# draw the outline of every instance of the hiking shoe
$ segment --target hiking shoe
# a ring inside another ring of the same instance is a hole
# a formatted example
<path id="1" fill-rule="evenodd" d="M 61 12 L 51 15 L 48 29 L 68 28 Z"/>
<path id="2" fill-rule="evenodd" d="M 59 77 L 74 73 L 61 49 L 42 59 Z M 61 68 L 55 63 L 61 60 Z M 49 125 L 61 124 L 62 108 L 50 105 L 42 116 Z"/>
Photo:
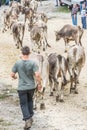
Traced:
<path id="1" fill-rule="evenodd" d="M 32 123 L 31 119 L 29 119 L 25 121 L 25 123 L 24 130 L 26 130 L 30 128 L 31 128 L 32 124 Z"/>
<path id="2" fill-rule="evenodd" d="M 31 116 L 30 121 L 31 119 L 31 123 L 33 123 L 33 118 Z"/>

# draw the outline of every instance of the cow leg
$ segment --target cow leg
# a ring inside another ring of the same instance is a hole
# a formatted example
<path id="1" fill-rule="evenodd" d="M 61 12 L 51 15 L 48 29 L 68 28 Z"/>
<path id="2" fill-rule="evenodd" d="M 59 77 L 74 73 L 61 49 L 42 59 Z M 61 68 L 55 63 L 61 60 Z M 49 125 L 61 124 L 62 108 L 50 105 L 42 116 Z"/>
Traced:
<path id="1" fill-rule="evenodd" d="M 35 89 L 33 100 L 33 109 L 36 110 L 37 108 L 37 93 Z"/>
<path id="2" fill-rule="evenodd" d="M 53 87 L 54 83 L 52 78 L 50 77 L 49 76 L 49 80 L 50 92 L 50 96 L 53 96 Z"/>
<path id="3" fill-rule="evenodd" d="M 19 39 L 19 42 L 22 49 L 22 40 Z"/>
<path id="4" fill-rule="evenodd" d="M 59 83 L 56 78 L 55 84 L 56 96 L 56 102 L 60 101 L 59 100 L 59 89 L 58 91 L 59 87 L 58 89 Z"/>
<path id="5" fill-rule="evenodd" d="M 70 85 L 70 95 L 72 93 L 73 87 L 73 77 L 71 75 L 70 80 L 71 84 Z"/>
<path id="6" fill-rule="evenodd" d="M 83 33 L 81 33 L 79 37 L 79 42 L 82 47 L 81 39 L 83 34 Z"/>
<path id="7" fill-rule="evenodd" d="M 36 45 L 34 44 L 36 44 L 34 40 L 31 39 L 32 46 L 31 44 L 32 48 L 32 51 L 35 52 L 36 48 L 35 50 Z"/>
<path id="8" fill-rule="evenodd" d="M 44 36 L 43 48 L 43 51 L 46 51 L 47 47 L 47 45 L 49 45 L 47 41 L 47 38 Z"/>
<path id="9" fill-rule="evenodd" d="M 76 72 L 74 74 L 75 85 L 74 86 L 75 90 L 75 94 L 78 94 L 78 91 L 76 87 L 77 87 L 77 83 L 79 82 L 79 77 L 81 70 L 81 65 L 78 65 L 78 67 L 76 67 Z"/>
<path id="10" fill-rule="evenodd" d="M 63 97 L 64 99 L 64 84 L 62 82 L 61 87 L 61 91 L 60 98 L 60 102 L 64 102 Z"/>
<path id="11" fill-rule="evenodd" d="M 74 73 L 74 83 L 75 83 L 74 87 L 75 91 L 74 89 L 75 94 L 78 94 L 77 87 L 76 89 L 77 85 L 77 75 L 78 74 Z"/>
<path id="12" fill-rule="evenodd" d="M 64 87 L 67 83 L 67 82 L 66 78 L 64 74 L 62 74 L 63 76 L 62 77 L 61 90 L 60 98 L 60 102 L 64 102 L 63 98 L 64 96 Z"/>
<path id="13" fill-rule="evenodd" d="M 45 42 L 43 40 L 43 51 L 46 51 Z"/>
<path id="14" fill-rule="evenodd" d="M 65 37 L 64 39 L 65 45 L 65 52 L 67 52 L 68 48 L 68 41 Z"/>
<path id="15" fill-rule="evenodd" d="M 18 50 L 19 48 L 19 41 L 18 40 L 16 45 Z"/>
<path id="16" fill-rule="evenodd" d="M 45 108 L 44 97 L 44 93 L 45 89 L 43 87 L 43 91 L 41 95 L 43 97 L 41 97 L 40 110 L 46 109 Z"/>

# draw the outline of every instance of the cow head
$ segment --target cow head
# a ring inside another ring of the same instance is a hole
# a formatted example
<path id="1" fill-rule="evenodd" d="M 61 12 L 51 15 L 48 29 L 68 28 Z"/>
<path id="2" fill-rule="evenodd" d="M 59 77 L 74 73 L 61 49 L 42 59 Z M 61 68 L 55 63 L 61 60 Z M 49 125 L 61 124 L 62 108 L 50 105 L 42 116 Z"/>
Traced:
<path id="1" fill-rule="evenodd" d="M 45 21 L 43 22 L 47 23 L 48 19 L 46 15 L 43 13 L 41 13 L 41 17 L 42 21 Z"/>
<path id="2" fill-rule="evenodd" d="M 61 34 L 57 31 L 55 31 L 56 41 L 60 40 L 61 38 Z"/>

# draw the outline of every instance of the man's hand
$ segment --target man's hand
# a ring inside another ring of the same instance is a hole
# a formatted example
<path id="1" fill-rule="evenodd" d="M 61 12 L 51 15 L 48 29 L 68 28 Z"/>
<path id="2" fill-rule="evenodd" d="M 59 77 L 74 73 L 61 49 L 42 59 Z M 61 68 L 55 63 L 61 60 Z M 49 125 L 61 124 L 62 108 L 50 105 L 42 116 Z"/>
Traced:
<path id="1" fill-rule="evenodd" d="M 15 72 L 14 74 L 12 71 L 11 76 L 13 79 L 17 79 L 17 75 L 16 77 Z"/>
<path id="2" fill-rule="evenodd" d="M 39 92 L 40 90 L 41 92 L 42 86 L 41 84 L 37 84 L 37 88 Z"/>

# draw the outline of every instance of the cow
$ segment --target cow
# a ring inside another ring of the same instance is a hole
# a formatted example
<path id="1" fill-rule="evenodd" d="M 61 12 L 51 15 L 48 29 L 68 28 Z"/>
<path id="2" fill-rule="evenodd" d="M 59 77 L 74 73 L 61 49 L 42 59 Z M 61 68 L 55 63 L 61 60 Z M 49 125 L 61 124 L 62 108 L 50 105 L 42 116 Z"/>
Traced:
<path id="1" fill-rule="evenodd" d="M 33 20 L 35 25 L 36 23 L 41 24 L 42 23 L 47 24 L 48 19 L 45 13 L 37 13 L 34 15 L 34 19 Z"/>
<path id="2" fill-rule="evenodd" d="M 37 107 L 37 103 L 38 97 L 38 94 L 40 98 L 41 97 L 40 109 L 45 109 L 44 96 L 45 92 L 45 88 L 47 87 L 49 79 L 49 65 L 48 60 L 46 55 L 42 56 L 44 55 L 39 54 L 31 53 L 29 58 L 35 61 L 39 67 L 39 71 L 41 75 L 42 83 L 41 81 L 42 85 L 42 89 L 39 91 L 38 92 L 37 87 L 34 94 L 34 109 L 38 108 Z"/>
<path id="3" fill-rule="evenodd" d="M 30 7 L 30 4 L 31 0 L 21 0 L 21 2 L 22 6 L 26 7 Z"/>
<path id="4" fill-rule="evenodd" d="M 69 69 L 70 79 L 71 84 L 70 85 L 70 93 L 71 93 L 73 89 L 74 93 L 78 94 L 76 93 L 78 93 L 77 89 L 77 85 L 79 78 L 79 76 L 83 67 L 85 63 L 85 53 L 84 48 L 80 45 L 75 45 L 71 47 L 70 48 L 67 53 L 68 68 Z"/>
<path id="5" fill-rule="evenodd" d="M 10 27 L 10 22 L 11 14 L 11 10 L 4 10 L 3 14 L 4 12 L 3 17 L 4 15 L 3 22 L 4 25 L 2 26 L 4 26 L 2 32 L 3 32 L 7 31 Z"/>
<path id="6" fill-rule="evenodd" d="M 34 10 L 31 8 L 26 7 L 22 7 L 22 11 L 21 9 L 22 14 L 25 14 L 25 22 L 26 22 L 27 18 L 29 22 L 34 16 Z"/>
<path id="7" fill-rule="evenodd" d="M 4 13 L 4 20 L 3 24 L 4 22 L 3 32 L 8 31 L 6 30 L 10 29 L 10 27 L 12 23 L 12 21 L 17 21 L 22 8 L 20 4 L 17 4 L 19 3 L 14 1 L 12 2 L 11 2 L 9 6 L 10 6 L 9 9 L 5 9 L 3 13 Z"/>
<path id="8" fill-rule="evenodd" d="M 23 44 L 23 41 L 25 28 L 25 24 L 23 22 L 17 21 L 18 22 L 13 22 L 11 26 L 11 30 L 13 35 L 13 38 L 16 44 L 15 44 L 17 47 L 18 50 L 21 45 L 22 48 Z"/>
<path id="9" fill-rule="evenodd" d="M 32 45 L 32 50 L 39 53 L 42 47 L 43 51 L 46 51 L 48 45 L 48 47 L 52 47 L 48 44 L 47 39 L 47 26 L 43 25 L 42 26 L 34 25 L 31 30 L 30 33 L 30 37 Z"/>
<path id="10" fill-rule="evenodd" d="M 44 22 L 47 23 L 48 19 L 46 14 L 44 13 L 39 13 L 38 15 L 38 19 L 40 19 Z"/>
<path id="11" fill-rule="evenodd" d="M 32 8 L 36 14 L 38 6 L 38 1 L 34 0 L 31 0 L 30 4 L 30 8 Z"/>
<path id="12" fill-rule="evenodd" d="M 57 101 L 63 102 L 64 101 L 63 96 L 64 98 L 64 93 L 63 95 L 64 91 L 64 88 L 67 83 L 66 75 L 68 70 L 67 60 L 61 55 L 57 55 L 56 53 L 52 53 L 48 56 L 49 68 L 49 78 L 50 92 L 50 96 L 53 96 L 53 88 L 55 88 L 56 94 L 56 101 L 59 102 Z M 59 76 L 61 79 L 61 89 L 59 92 L 59 87 L 58 89 L 59 85 Z"/>
<path id="13" fill-rule="evenodd" d="M 67 46 L 70 41 L 75 41 L 76 44 L 78 44 L 82 45 L 81 40 L 83 33 L 83 29 L 79 26 L 75 26 L 67 24 L 68 25 L 64 25 L 60 30 L 61 31 L 55 31 L 56 41 L 60 40 L 62 37 L 64 39 L 66 50 L 65 48 L 65 53 L 67 50 Z"/>

